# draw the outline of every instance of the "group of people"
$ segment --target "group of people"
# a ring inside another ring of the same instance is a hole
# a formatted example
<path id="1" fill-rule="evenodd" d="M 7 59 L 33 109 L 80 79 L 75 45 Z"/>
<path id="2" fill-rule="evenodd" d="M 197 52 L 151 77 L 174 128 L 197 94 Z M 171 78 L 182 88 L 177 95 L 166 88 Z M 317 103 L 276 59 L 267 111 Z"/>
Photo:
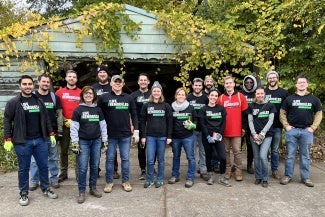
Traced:
<path id="1" fill-rule="evenodd" d="M 81 89 L 77 87 L 77 71 L 67 70 L 65 79 L 67 83 L 66 87 L 58 89 L 55 94 L 51 90 L 51 81 L 49 75 L 43 74 L 38 77 L 38 90 L 34 92 L 34 82 L 32 77 L 24 74 L 19 81 L 20 94 L 7 102 L 4 117 L 4 148 L 9 151 L 14 148 L 17 154 L 19 166 L 18 175 L 20 194 L 19 204 L 23 206 L 28 205 L 28 192 L 40 188 L 46 197 L 54 199 L 58 197 L 51 189 L 60 187 L 60 183 L 68 179 L 68 155 L 70 146 L 76 155 L 76 164 L 75 168 L 79 194 L 77 200 L 78 204 L 86 200 L 86 183 L 87 171 L 89 166 L 89 194 L 99 198 L 103 196 L 97 189 L 97 180 L 100 170 L 99 166 L 101 154 L 106 156 L 104 193 L 112 192 L 114 185 L 113 179 L 118 179 L 117 148 L 120 155 L 122 187 L 127 193 L 133 190 L 129 181 L 130 167 L 130 144 L 137 144 L 140 170 L 139 180 L 145 180 L 144 188 L 161 187 L 165 181 L 165 146 L 171 143 L 173 155 L 173 165 L 168 184 L 174 184 L 180 181 L 180 159 L 183 146 L 188 163 L 188 168 L 184 187 L 193 187 L 196 171 L 200 173 L 200 177 L 210 185 L 215 183 L 214 171 L 217 167 L 220 174 L 217 182 L 227 187 L 231 186 L 230 180 L 233 174 L 236 181 L 242 181 L 242 140 L 246 139 L 247 151 L 247 172 L 255 174 L 255 184 L 260 184 L 264 187 L 268 187 L 268 153 L 271 146 L 271 164 L 272 176 L 277 179 L 281 178 L 278 172 L 279 156 L 278 151 L 281 140 L 282 126 L 285 130 L 286 147 L 287 151 L 284 175 L 279 183 L 288 184 L 292 179 L 297 148 L 299 147 L 301 180 L 306 185 L 312 188 L 309 171 L 309 153 L 313 140 L 313 133 L 320 124 L 322 117 L 321 101 L 307 91 L 308 81 L 305 76 L 298 76 L 296 82 L 297 93 L 289 96 L 288 92 L 278 86 L 279 74 L 275 71 L 268 72 L 266 76 L 268 87 L 262 87 L 254 76 L 250 75 L 243 78 L 243 88 L 240 92 L 235 89 L 235 79 L 229 76 L 224 78 L 225 93 L 221 94 L 214 86 L 213 76 L 193 79 L 192 84 L 193 93 L 188 94 L 186 89 L 182 87 L 177 89 L 174 96 L 174 102 L 168 105 L 163 94 L 163 86 L 156 80 L 149 89 L 150 81 L 148 75 L 144 73 L 139 74 L 138 79 L 139 89 L 129 95 L 123 92 L 124 80 L 120 75 L 112 75 L 105 65 L 97 68 L 98 83 L 92 86 L 86 86 Z M 196 170 L 196 145 L 199 151 L 198 170 Z M 58 153 L 57 140 L 60 145 L 60 165 L 58 161 Z M 157 161 L 157 171 L 153 168 Z M 231 150 L 234 157 L 230 158 Z"/>

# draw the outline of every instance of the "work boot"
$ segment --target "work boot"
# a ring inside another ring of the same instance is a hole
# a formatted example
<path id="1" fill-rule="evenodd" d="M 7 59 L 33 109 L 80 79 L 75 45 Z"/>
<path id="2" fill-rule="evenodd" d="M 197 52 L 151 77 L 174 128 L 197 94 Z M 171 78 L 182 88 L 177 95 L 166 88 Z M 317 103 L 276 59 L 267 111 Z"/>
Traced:
<path id="1" fill-rule="evenodd" d="M 242 172 L 241 171 L 237 171 L 235 174 L 235 180 L 238 181 L 242 181 L 243 179 Z"/>
<path id="2" fill-rule="evenodd" d="M 84 203 L 85 199 L 85 193 L 79 193 L 78 200 L 77 198 L 77 203 L 80 203 L 78 204 Z"/>
<path id="3" fill-rule="evenodd" d="M 225 178 L 228 180 L 231 178 L 232 174 L 233 173 L 229 171 L 225 173 Z"/>
<path id="4" fill-rule="evenodd" d="M 200 175 L 200 179 L 201 177 L 204 181 L 208 181 L 209 177 L 207 173 L 201 173 Z"/>
<path id="5" fill-rule="evenodd" d="M 247 168 L 247 172 L 250 174 L 254 174 L 254 170 L 252 166 L 253 165 L 248 165 Z"/>
<path id="6" fill-rule="evenodd" d="M 275 179 L 280 179 L 281 178 L 279 174 L 278 175 L 278 171 L 274 171 L 273 173 L 272 171 L 272 177 Z"/>
<path id="7" fill-rule="evenodd" d="M 96 189 L 90 189 L 89 193 L 91 194 L 89 195 L 93 195 L 93 196 L 98 198 L 102 197 L 102 194 Z"/>
<path id="8" fill-rule="evenodd" d="M 214 177 L 213 172 L 208 172 L 209 180 L 208 178 L 207 184 L 209 185 L 213 185 L 214 183 L 214 179 L 213 175 Z"/>

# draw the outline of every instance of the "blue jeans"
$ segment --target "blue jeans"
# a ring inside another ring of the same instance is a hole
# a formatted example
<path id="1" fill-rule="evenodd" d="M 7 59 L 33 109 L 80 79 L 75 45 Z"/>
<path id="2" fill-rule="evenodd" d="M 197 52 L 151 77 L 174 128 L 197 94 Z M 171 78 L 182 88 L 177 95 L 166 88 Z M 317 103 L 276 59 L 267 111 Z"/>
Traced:
<path id="1" fill-rule="evenodd" d="M 310 165 L 310 151 L 311 145 L 313 141 L 313 133 L 310 132 L 306 129 L 296 128 L 294 128 L 290 130 L 285 132 L 286 143 L 287 153 L 285 164 L 285 176 L 289 178 L 293 178 L 294 167 L 295 165 L 295 160 L 298 147 L 299 147 L 300 165 L 300 175 L 302 180 L 305 180 L 310 178 L 310 173 L 309 169 Z"/>
<path id="2" fill-rule="evenodd" d="M 108 148 L 106 152 L 106 183 L 113 183 L 114 162 L 117 149 L 117 147 L 119 147 L 121 162 L 122 179 L 122 183 L 128 182 L 129 180 L 129 163 L 130 147 L 131 137 L 126 137 L 124 138 L 108 139 L 108 144 L 109 142 Z"/>
<path id="3" fill-rule="evenodd" d="M 272 172 L 276 172 L 278 170 L 279 160 L 279 154 L 278 149 L 279 151 L 279 146 L 281 139 L 282 128 L 273 128 L 272 131 L 273 133 L 271 145 L 271 170 Z"/>
<path id="4" fill-rule="evenodd" d="M 200 173 L 205 173 L 207 172 L 206 161 L 205 152 L 204 147 L 202 141 L 202 132 L 200 131 L 194 131 L 194 136 L 195 140 L 194 144 L 196 145 L 196 144 L 198 145 L 199 153 L 199 162 L 198 160 L 199 165 Z"/>
<path id="5" fill-rule="evenodd" d="M 57 182 L 58 182 L 58 174 L 59 170 L 58 159 L 58 149 L 57 144 L 55 147 L 51 147 L 51 143 L 49 138 L 46 139 L 46 140 L 48 147 L 48 151 L 49 157 L 48 162 L 48 166 L 50 177 L 49 179 L 50 183 Z M 35 159 L 32 155 L 30 167 L 30 183 L 34 183 L 38 184 L 39 182 L 39 174 L 38 167 L 36 163 Z"/>
<path id="6" fill-rule="evenodd" d="M 48 166 L 48 146 L 46 140 L 42 137 L 34 139 L 26 140 L 26 143 L 22 144 L 15 144 L 14 147 L 18 160 L 18 177 L 20 193 L 21 194 L 24 192 L 28 192 L 29 188 L 29 173 L 31 158 L 33 154 L 39 169 L 40 187 L 43 192 L 49 187 Z"/>
<path id="7" fill-rule="evenodd" d="M 180 175 L 179 171 L 180 167 L 180 166 L 181 149 L 183 145 L 187 158 L 188 162 L 187 180 L 194 181 L 195 175 L 195 166 L 196 168 L 195 155 L 194 136 L 192 136 L 182 139 L 173 139 L 172 145 L 173 157 L 172 177 L 174 177 L 178 178 Z"/>
<path id="8" fill-rule="evenodd" d="M 98 168 L 100 159 L 101 139 L 86 140 L 80 139 L 79 142 L 80 147 L 81 151 L 79 155 L 77 155 L 78 167 L 78 187 L 79 193 L 84 193 L 86 190 L 86 179 L 87 175 L 88 163 L 89 162 L 90 171 L 89 180 L 89 188 L 92 189 L 96 189 L 98 173 Z"/>
<path id="9" fill-rule="evenodd" d="M 167 137 L 155 137 L 147 136 L 146 139 L 146 144 L 147 164 L 147 169 L 146 180 L 152 182 L 154 181 L 154 170 L 155 156 L 157 157 L 158 163 L 158 168 L 157 181 L 164 181 L 164 177 L 165 159 L 164 161 L 165 155 L 165 150 Z"/>
<path id="10" fill-rule="evenodd" d="M 254 159 L 255 179 L 260 179 L 264 181 L 268 181 L 268 151 L 270 147 L 272 139 L 272 137 L 266 137 L 263 142 L 262 144 L 258 145 L 255 143 L 253 137 L 250 137 L 253 150 Z"/>

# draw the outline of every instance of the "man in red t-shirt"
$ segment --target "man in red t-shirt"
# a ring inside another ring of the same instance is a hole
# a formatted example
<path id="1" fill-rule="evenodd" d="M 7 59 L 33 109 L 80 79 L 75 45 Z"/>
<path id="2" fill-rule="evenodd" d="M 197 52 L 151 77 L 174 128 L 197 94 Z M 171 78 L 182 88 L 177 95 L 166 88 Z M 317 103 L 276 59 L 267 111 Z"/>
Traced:
<path id="1" fill-rule="evenodd" d="M 56 95 L 59 97 L 62 107 L 62 111 L 64 120 L 62 140 L 60 143 L 61 147 L 60 154 L 60 168 L 61 172 L 59 176 L 59 182 L 63 182 L 64 180 L 68 179 L 68 154 L 70 142 L 70 123 L 74 109 L 79 105 L 81 89 L 77 88 L 76 84 L 78 80 L 77 77 L 77 72 L 73 70 L 67 70 L 65 79 L 67 83 L 67 86 L 56 91 Z"/>
<path id="2" fill-rule="evenodd" d="M 227 75 L 224 80 L 225 93 L 220 96 L 217 100 L 217 104 L 223 105 L 227 113 L 226 120 L 226 124 L 224 134 L 225 145 L 226 151 L 226 173 L 225 178 L 230 179 L 232 174 L 231 169 L 230 149 L 232 149 L 234 157 L 235 177 L 235 181 L 242 181 L 242 167 L 241 144 L 241 138 L 245 133 L 245 127 L 243 115 L 245 114 L 245 110 L 249 107 L 245 96 L 241 93 L 235 90 L 235 81 L 233 77 Z"/>

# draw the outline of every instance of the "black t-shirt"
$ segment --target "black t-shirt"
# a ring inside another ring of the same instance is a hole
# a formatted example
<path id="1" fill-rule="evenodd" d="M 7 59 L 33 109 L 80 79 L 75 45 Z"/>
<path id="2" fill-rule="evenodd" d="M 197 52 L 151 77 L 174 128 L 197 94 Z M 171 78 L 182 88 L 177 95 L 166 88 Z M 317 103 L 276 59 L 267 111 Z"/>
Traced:
<path id="1" fill-rule="evenodd" d="M 293 94 L 286 98 L 284 102 L 283 101 L 282 109 L 286 111 L 287 113 L 287 120 L 290 125 L 297 128 L 306 128 L 311 126 L 313 122 L 315 113 L 322 110 L 322 106 L 320 100 L 316 97 L 310 94 L 302 96 L 296 95 L 298 94 Z"/>
<path id="2" fill-rule="evenodd" d="M 217 104 L 213 107 L 211 107 L 207 105 L 203 107 L 199 110 L 198 115 L 199 123 L 201 127 L 203 136 L 206 137 L 209 135 L 212 136 L 212 133 L 215 132 L 222 134 L 223 134 L 226 122 L 226 111 L 224 107 Z"/>
<path id="3" fill-rule="evenodd" d="M 271 90 L 267 87 L 265 90 L 266 96 L 266 100 L 267 98 L 269 102 L 275 105 L 276 109 L 276 114 L 275 112 L 273 127 L 276 128 L 281 128 L 283 127 L 279 119 L 280 108 L 281 108 L 283 102 L 289 95 L 288 91 L 287 91 L 284 89 L 279 87 L 275 90 Z"/>
<path id="4" fill-rule="evenodd" d="M 104 120 L 104 116 L 100 108 L 98 107 L 89 107 L 84 105 L 80 105 L 73 111 L 72 121 L 75 121 L 79 123 L 79 128 L 78 135 L 80 139 L 87 139 L 85 140 L 95 139 L 99 138 L 101 136 L 100 121 Z"/>
<path id="5" fill-rule="evenodd" d="M 26 139 L 33 139 L 37 138 L 42 137 L 42 133 L 40 119 L 40 108 L 38 104 L 37 99 L 34 97 L 21 97 L 21 104 L 25 113 L 26 125 L 27 123 L 26 132 Z"/>
<path id="6" fill-rule="evenodd" d="M 61 103 L 58 97 L 53 92 L 56 102 L 54 103 L 50 92 L 46 95 L 42 95 L 40 94 L 36 91 L 35 93 L 43 102 L 44 103 L 51 122 L 51 125 L 54 131 L 57 132 L 57 119 L 56 110 L 58 109 L 62 109 Z"/>
<path id="7" fill-rule="evenodd" d="M 273 104 L 268 102 L 269 103 L 262 104 L 254 103 L 250 104 L 248 111 L 248 114 L 252 114 L 253 118 L 254 129 L 258 135 L 263 129 L 268 122 L 269 118 L 269 115 L 272 113 L 276 114 L 276 109 L 274 105 Z M 270 128 L 270 129 L 266 134 L 267 137 L 272 136 L 273 134 L 271 131 L 272 128 Z"/>
<path id="8" fill-rule="evenodd" d="M 102 85 L 98 83 L 97 83 L 92 86 L 95 90 L 98 96 L 102 95 L 102 94 L 111 92 L 112 90 L 112 86 L 111 88 L 110 84 L 108 84 Z"/>

